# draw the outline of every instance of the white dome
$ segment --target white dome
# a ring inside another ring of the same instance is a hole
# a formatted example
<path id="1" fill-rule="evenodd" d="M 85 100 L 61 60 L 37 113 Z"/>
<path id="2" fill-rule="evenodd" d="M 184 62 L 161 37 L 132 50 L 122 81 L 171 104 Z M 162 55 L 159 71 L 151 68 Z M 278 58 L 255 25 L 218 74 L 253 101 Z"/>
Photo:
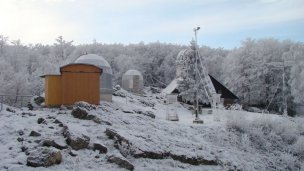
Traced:
<path id="1" fill-rule="evenodd" d="M 135 70 L 129 70 L 123 75 L 128 75 L 132 76 L 135 75 L 139 75 L 142 80 L 143 78 L 143 77 L 141 73 L 139 71 Z"/>
<path id="2" fill-rule="evenodd" d="M 73 62 L 75 63 L 90 64 L 100 68 L 103 69 L 103 73 L 105 73 L 112 74 L 112 70 L 110 64 L 101 56 L 99 56 L 95 54 L 86 54 L 81 56 Z"/>

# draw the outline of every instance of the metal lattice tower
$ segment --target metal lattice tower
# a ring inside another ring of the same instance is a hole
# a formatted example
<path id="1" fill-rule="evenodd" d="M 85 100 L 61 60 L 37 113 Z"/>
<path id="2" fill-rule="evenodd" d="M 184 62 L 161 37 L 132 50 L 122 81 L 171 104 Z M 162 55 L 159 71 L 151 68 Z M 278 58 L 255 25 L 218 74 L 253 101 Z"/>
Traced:
<path id="1" fill-rule="evenodd" d="M 204 92 L 208 98 L 209 102 L 213 108 L 216 107 L 216 97 L 215 95 L 217 94 L 212 82 L 209 76 L 206 68 L 204 64 L 206 64 L 205 63 L 201 57 L 198 50 L 197 49 L 197 54 L 198 60 L 201 66 L 201 71 L 197 70 L 199 77 L 203 83 L 204 91 Z"/>
<path id="2" fill-rule="evenodd" d="M 199 53 L 199 48 L 197 42 L 197 31 L 199 30 L 199 26 L 197 29 L 194 29 L 195 35 L 195 47 L 196 65 L 196 71 L 199 78 L 195 78 L 198 79 L 200 79 L 201 82 L 203 82 L 203 86 L 204 92 L 205 93 L 212 108 L 215 108 L 216 106 L 216 91 L 209 76 L 206 68 L 204 64 L 206 64 L 205 63 Z M 201 66 L 201 71 L 199 71 L 197 65 L 200 64 Z"/>

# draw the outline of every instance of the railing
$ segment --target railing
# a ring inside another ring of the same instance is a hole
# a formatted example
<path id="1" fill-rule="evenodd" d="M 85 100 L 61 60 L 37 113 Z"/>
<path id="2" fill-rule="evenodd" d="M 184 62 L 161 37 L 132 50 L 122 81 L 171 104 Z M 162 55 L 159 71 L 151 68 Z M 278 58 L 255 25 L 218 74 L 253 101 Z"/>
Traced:
<path id="1" fill-rule="evenodd" d="M 23 107 L 27 105 L 28 105 L 28 104 L 33 96 L 31 95 L 8 95 L 0 94 L 0 103 L 1 103 L 0 107 L 0 111 L 4 110 L 3 109 L 3 105 L 4 103 L 15 107 Z"/>

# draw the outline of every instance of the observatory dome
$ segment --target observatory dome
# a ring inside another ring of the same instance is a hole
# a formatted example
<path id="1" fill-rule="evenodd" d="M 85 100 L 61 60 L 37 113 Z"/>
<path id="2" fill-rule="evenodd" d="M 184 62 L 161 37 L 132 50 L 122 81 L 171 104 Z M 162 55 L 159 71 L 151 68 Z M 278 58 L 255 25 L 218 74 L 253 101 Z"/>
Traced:
<path id="1" fill-rule="evenodd" d="M 143 80 L 143 76 L 142 75 L 139 71 L 135 70 L 129 70 L 123 75 L 128 75 L 133 76 L 138 75 L 141 80 Z"/>
<path id="2" fill-rule="evenodd" d="M 95 55 L 97 54 L 85 54 L 87 55 L 83 55 L 76 59 L 74 63 L 91 64 L 100 68 L 103 69 L 103 73 L 112 74 L 112 70 L 110 64 L 101 56 Z"/>

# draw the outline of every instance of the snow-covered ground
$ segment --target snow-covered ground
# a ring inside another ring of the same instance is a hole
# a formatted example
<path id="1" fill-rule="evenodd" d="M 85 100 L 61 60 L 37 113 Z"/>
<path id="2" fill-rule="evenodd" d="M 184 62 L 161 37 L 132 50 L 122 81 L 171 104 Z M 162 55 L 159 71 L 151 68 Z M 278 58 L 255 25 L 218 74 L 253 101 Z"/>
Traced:
<path id="1" fill-rule="evenodd" d="M 112 154 L 117 155 L 121 153 L 138 171 L 145 170 L 219 170 L 303 170 L 304 150 L 304 118 L 292 118 L 269 114 L 252 113 L 241 111 L 214 110 L 212 115 L 204 111 L 200 117 L 205 124 L 192 124 L 194 117 L 185 104 L 166 105 L 160 94 L 154 94 L 147 90 L 145 96 L 138 96 L 122 91 L 127 97 L 113 96 L 113 103 L 103 102 L 94 109 L 87 110 L 90 114 L 102 119 L 101 123 L 75 118 L 71 115 L 71 109 L 55 109 L 43 108 L 32 111 L 11 108 L 16 112 L 11 112 L 4 110 L 0 112 L 0 170 L 91 170 L 126 170 L 106 160 Z M 84 134 L 90 138 L 90 144 L 97 142 L 102 144 L 108 148 L 107 154 L 102 154 L 89 148 L 73 151 L 77 156 L 70 156 L 70 149 L 61 149 L 62 159 L 61 164 L 43 168 L 35 168 L 27 166 L 27 153 L 37 148 L 44 139 L 51 139 L 65 146 L 65 139 L 62 134 L 62 127 L 57 124 L 56 120 L 67 126 L 69 130 L 77 135 Z M 166 121 L 166 112 L 170 109 L 176 109 L 180 121 Z M 110 139 L 105 133 L 107 129 L 114 130 L 119 136 Z M 42 136 L 33 137 L 29 135 L 31 131 L 36 131 Z M 36 123 L 39 117 L 46 120 L 40 124 Z M 151 118 L 151 113 L 155 113 L 155 118 Z M 117 141 L 121 137 L 125 139 L 124 141 Z"/>

